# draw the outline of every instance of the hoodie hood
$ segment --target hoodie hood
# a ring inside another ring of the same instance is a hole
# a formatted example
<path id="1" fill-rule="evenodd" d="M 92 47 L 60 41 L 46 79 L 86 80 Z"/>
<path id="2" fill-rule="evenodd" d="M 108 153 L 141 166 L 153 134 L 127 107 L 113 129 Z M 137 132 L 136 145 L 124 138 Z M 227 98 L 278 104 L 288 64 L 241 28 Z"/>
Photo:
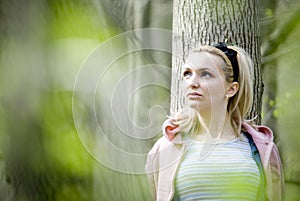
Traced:
<path id="1" fill-rule="evenodd" d="M 265 126 L 253 126 L 245 122 L 243 122 L 242 125 L 246 130 L 252 137 L 255 141 L 262 141 L 266 143 L 274 142 L 273 141 L 274 137 L 272 132 L 271 129 Z"/>

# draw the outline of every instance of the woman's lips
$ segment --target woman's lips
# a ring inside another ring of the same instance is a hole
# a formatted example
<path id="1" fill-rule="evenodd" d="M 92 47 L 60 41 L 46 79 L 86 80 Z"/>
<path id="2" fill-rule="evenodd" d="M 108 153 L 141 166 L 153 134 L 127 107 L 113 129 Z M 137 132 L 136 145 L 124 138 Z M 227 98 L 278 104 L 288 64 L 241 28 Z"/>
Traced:
<path id="1" fill-rule="evenodd" d="M 199 98 L 203 96 L 199 93 L 197 92 L 191 92 L 190 94 L 189 92 L 187 96 L 190 98 Z"/>

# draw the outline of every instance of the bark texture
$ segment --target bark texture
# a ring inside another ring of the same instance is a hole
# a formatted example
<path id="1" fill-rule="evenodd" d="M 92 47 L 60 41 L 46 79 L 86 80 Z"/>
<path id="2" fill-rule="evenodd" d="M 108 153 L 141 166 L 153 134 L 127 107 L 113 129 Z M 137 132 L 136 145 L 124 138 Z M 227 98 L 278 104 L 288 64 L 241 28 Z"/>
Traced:
<path id="1" fill-rule="evenodd" d="M 254 75 L 254 103 L 249 118 L 257 117 L 256 121 L 260 124 L 261 118 L 261 100 L 263 89 L 261 69 L 260 41 L 258 0 L 249 1 L 247 0 L 220 1 L 210 0 L 174 0 L 173 9 L 173 60 L 173 70 L 171 102 L 171 113 L 176 111 L 183 106 L 183 97 L 180 87 L 182 80 L 180 79 L 181 67 L 190 50 L 200 44 L 212 44 L 218 42 L 225 42 L 239 46 L 245 49 L 250 55 L 254 63 L 253 77 Z"/>

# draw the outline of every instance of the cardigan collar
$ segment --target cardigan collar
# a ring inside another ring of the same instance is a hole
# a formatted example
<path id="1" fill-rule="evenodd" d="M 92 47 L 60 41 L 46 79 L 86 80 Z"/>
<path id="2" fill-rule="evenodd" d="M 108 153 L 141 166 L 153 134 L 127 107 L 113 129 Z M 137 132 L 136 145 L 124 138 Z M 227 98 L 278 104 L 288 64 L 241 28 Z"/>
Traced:
<path id="1" fill-rule="evenodd" d="M 273 141 L 274 138 L 273 135 L 272 131 L 267 127 L 263 126 L 253 126 L 246 122 L 244 122 L 243 121 L 242 126 L 252 137 L 255 141 L 258 140 L 266 142 L 264 143 L 269 143 Z M 178 128 L 171 124 L 169 124 L 165 122 L 163 126 L 163 133 L 166 138 L 171 142 L 174 144 L 183 144 L 183 140 Z M 176 130 L 179 132 L 174 132 L 174 130 Z"/>

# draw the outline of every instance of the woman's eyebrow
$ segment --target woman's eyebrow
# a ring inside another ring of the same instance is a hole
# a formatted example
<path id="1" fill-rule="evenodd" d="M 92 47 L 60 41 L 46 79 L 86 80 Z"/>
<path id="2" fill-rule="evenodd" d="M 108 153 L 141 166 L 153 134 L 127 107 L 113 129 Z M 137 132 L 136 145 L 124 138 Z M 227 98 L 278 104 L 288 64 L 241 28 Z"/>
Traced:
<path id="1" fill-rule="evenodd" d="M 198 72 L 201 72 L 206 71 L 213 72 L 215 71 L 210 68 L 204 67 L 203 68 L 199 67 L 201 68 L 196 68 L 197 73 Z"/>
<path id="2" fill-rule="evenodd" d="M 210 68 L 204 67 L 201 67 L 197 68 L 197 70 L 212 70 Z"/>
<path id="3" fill-rule="evenodd" d="M 185 66 L 187 67 L 183 67 L 183 71 L 188 70 L 193 70 L 197 72 L 210 71 L 208 72 L 214 73 L 215 71 L 213 69 L 205 67 L 197 67 L 191 66 L 193 67 L 189 66 Z"/>
<path id="4" fill-rule="evenodd" d="M 183 68 L 183 70 L 197 70 L 197 67 L 195 67 L 191 65 L 184 65 Z"/>

